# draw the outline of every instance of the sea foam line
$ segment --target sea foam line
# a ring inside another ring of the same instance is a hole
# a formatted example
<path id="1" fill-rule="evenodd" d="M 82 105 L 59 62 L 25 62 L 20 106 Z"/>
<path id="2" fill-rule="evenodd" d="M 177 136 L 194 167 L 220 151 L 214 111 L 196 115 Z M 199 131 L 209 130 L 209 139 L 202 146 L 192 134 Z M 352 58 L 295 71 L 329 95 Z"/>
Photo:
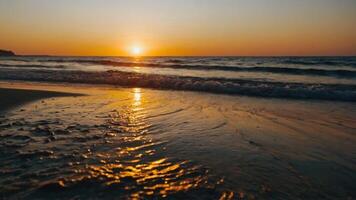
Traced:
<path id="1" fill-rule="evenodd" d="M 48 82 L 65 82 L 76 83 L 105 84 L 132 87 L 139 87 L 159 89 L 178 90 L 197 91 L 224 94 L 232 94 L 262 97 L 301 99 L 314 99 L 325 100 L 348 101 L 356 102 L 356 85 L 338 84 L 316 84 L 294 83 L 274 82 L 258 81 L 235 79 L 213 78 L 186 77 L 136 73 L 115 71 L 97 72 L 70 71 L 28 70 L 22 70 L 22 71 L 10 69 L 0 69 L 0 79 L 9 80 L 43 81 Z"/>

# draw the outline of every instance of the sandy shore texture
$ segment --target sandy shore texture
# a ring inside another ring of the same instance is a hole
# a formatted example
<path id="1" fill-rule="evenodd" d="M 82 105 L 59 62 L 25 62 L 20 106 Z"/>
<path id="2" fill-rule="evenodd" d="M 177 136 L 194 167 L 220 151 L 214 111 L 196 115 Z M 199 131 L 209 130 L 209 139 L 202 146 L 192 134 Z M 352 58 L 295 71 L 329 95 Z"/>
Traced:
<path id="1" fill-rule="evenodd" d="M 0 87 L 0 113 L 4 113 L 9 110 L 13 108 L 15 108 L 26 103 L 27 103 L 41 99 L 53 97 L 68 96 L 74 96 L 79 94 L 75 94 L 60 92 L 49 91 L 43 90 L 35 90 L 25 89 L 5 88 L 1 88 L 1 84 Z M 21 85 L 19 84 L 16 86 L 21 87 Z M 25 87 L 24 84 L 22 87 Z"/>
<path id="2" fill-rule="evenodd" d="M 165 197 L 169 199 L 353 199 L 356 195 L 355 152 L 356 104 L 348 102 L 313 101 L 300 101 L 281 99 L 268 99 L 179 91 L 164 91 L 136 88 L 118 88 L 105 86 L 83 85 L 58 85 L 30 83 L 12 83 L 0 82 L 1 96 L 2 108 L 7 108 L 24 102 L 33 101 L 10 110 L 0 117 L 0 199 L 115 199 L 159 199 Z M 73 97 L 72 93 L 85 95 Z M 34 101 L 45 96 L 50 98 Z"/>

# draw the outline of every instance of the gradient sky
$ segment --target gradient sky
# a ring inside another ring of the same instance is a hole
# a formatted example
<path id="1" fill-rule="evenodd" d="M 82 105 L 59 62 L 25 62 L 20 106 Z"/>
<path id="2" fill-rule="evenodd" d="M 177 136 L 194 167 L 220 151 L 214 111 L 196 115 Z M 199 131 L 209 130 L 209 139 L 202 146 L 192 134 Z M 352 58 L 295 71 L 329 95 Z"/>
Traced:
<path id="1" fill-rule="evenodd" d="M 0 49 L 10 49 L 19 54 L 81 55 L 101 55 L 124 56 L 129 54 L 128 48 L 136 44 L 143 46 L 146 55 L 229 55 L 252 56 L 283 55 L 356 55 L 356 0 L 350 0 L 186 0 L 57 0 L 0 0 Z"/>

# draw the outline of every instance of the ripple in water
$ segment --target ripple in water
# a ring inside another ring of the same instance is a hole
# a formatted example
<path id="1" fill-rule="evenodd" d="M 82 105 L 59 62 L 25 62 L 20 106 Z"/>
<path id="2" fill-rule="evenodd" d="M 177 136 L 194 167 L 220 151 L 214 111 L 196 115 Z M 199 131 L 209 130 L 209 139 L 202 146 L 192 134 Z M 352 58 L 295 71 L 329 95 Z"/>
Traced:
<path id="1" fill-rule="evenodd" d="M 35 102 L 13 111 L 0 118 L 0 199 L 68 199 L 72 198 L 87 199 L 157 199 L 165 197 L 169 199 L 344 199 L 355 197 L 355 145 L 355 105 L 351 103 L 291 101 L 272 99 L 260 99 L 199 93 L 149 90 L 136 88 L 132 89 L 105 89 L 98 91 L 94 88 L 89 91 L 89 96 L 54 98 Z"/>
<path id="2" fill-rule="evenodd" d="M 130 93 L 117 96 L 113 93 L 111 97 L 107 99 L 96 96 L 50 99 L 30 105 L 26 110 L 15 112 L 9 117 L 1 121 L 0 137 L 1 173 L 1 196 L 5 198 L 71 198 L 75 197 L 84 198 L 121 198 L 140 199 L 164 197 L 197 198 L 208 192 L 209 198 L 231 199 L 234 193 L 225 193 L 217 190 L 218 185 L 222 184 L 223 179 L 209 175 L 209 170 L 192 162 L 169 157 L 164 154 L 167 141 L 152 139 L 150 131 L 151 124 L 147 122 L 141 90 L 137 88 Z"/>

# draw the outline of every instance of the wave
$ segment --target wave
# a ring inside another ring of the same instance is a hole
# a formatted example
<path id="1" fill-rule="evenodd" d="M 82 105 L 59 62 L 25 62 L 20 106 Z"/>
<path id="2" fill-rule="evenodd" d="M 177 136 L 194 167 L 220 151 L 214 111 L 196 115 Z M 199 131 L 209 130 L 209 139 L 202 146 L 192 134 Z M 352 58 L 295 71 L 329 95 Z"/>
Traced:
<path id="1" fill-rule="evenodd" d="M 216 70 L 221 71 L 244 72 L 260 72 L 277 73 L 282 74 L 305 75 L 327 76 L 350 77 L 356 77 L 356 71 L 346 70 L 340 70 L 342 69 L 334 70 L 313 69 L 309 68 L 308 69 L 294 68 L 270 67 L 247 67 L 229 66 L 207 65 L 164 65 L 160 64 L 142 63 L 119 62 L 111 61 L 91 61 L 89 62 L 102 65 L 121 66 L 131 67 L 135 66 L 144 67 L 168 68 L 178 69 L 197 70 Z"/>
<path id="2" fill-rule="evenodd" d="M 197 65 L 177 64 L 184 61 L 179 60 L 173 60 L 171 59 L 166 62 L 176 63 L 175 64 L 171 64 L 136 62 L 131 62 L 115 61 L 105 60 L 71 59 L 51 59 L 47 62 L 68 63 L 74 63 L 91 64 L 108 66 L 125 67 L 139 67 L 162 68 L 180 69 L 191 70 L 215 70 L 220 71 L 243 72 L 263 72 L 279 74 L 301 75 L 322 76 L 340 77 L 349 78 L 356 78 L 356 70 L 336 69 L 326 69 L 304 68 L 282 67 L 272 67 L 260 66 L 250 67 L 234 66 L 212 65 Z M 42 67 L 39 65 L 19 65 L 22 67 Z M 10 65 L 0 64 L 3 66 L 10 67 Z M 292 61 L 296 63 L 300 61 Z M 45 67 L 45 65 L 42 66 Z"/>
<path id="3" fill-rule="evenodd" d="M 343 66 L 356 67 L 356 62 L 352 60 L 349 59 L 351 58 L 342 58 L 343 60 L 336 59 L 332 60 L 327 60 L 319 58 L 319 59 L 314 58 L 312 59 L 307 60 L 303 59 L 291 59 L 282 61 L 281 63 L 287 64 L 302 65 L 309 65 L 313 66 L 318 65 L 337 66 Z"/>
<path id="4" fill-rule="evenodd" d="M 338 101 L 356 101 L 356 85 L 338 84 L 316 84 L 294 83 L 259 81 L 235 79 L 213 78 L 207 78 L 189 77 L 161 75 L 114 71 L 98 72 L 68 71 L 57 71 L 39 70 L 33 71 L 25 69 L 21 71 L 9 69 L 1 69 L 0 79 L 11 80 L 41 81 L 50 82 L 64 82 L 77 83 L 100 84 L 106 84 L 118 86 L 137 87 L 160 89 L 196 91 L 224 94 L 232 94 L 262 97 L 301 99 L 333 100 Z"/>
<path id="5" fill-rule="evenodd" d="M 316 65 L 331 66 L 341 66 L 356 67 L 356 56 L 348 56 L 346 57 L 145 57 L 139 60 L 142 61 L 163 61 L 169 63 L 187 64 L 188 63 L 212 63 L 216 62 L 240 64 L 244 64 L 248 63 L 261 65 L 260 64 L 272 63 L 277 64 L 300 65 L 312 66 Z M 25 62 L 30 60 L 54 62 L 83 62 L 112 61 L 125 60 L 130 61 L 135 59 L 128 57 L 76 57 L 36 56 L 29 56 L 31 57 L 23 56 L 16 57 L 7 57 L 4 59 L 0 59 L 1 60 L 23 61 Z"/>
<path id="6" fill-rule="evenodd" d="M 0 64 L 0 67 L 13 68 L 42 68 L 59 69 L 63 69 L 67 67 L 64 65 L 49 66 L 36 64 L 30 64 L 16 65 L 4 64 Z"/>

